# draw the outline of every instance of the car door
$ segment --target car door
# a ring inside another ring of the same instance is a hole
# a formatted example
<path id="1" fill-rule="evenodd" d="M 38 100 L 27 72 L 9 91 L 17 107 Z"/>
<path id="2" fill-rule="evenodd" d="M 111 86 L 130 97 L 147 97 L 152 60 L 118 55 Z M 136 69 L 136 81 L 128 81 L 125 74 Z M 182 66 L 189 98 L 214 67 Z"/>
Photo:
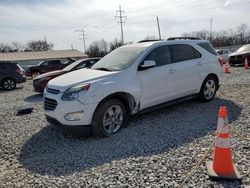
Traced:
<path id="1" fill-rule="evenodd" d="M 199 52 L 194 48 L 190 45 L 184 44 L 174 44 L 176 45 L 171 45 L 171 50 L 173 58 L 174 70 L 176 71 L 176 75 L 178 82 L 178 98 L 197 93 L 203 80 L 202 79 L 201 74 L 202 76 L 202 71 L 204 67 L 204 64 L 202 60 L 202 56 L 200 52 Z"/>
<path id="2" fill-rule="evenodd" d="M 3 63 L 0 63 L 0 83 L 2 80 L 6 75 L 5 76 L 6 72 L 6 68 L 5 63 L 1 62 Z"/>
<path id="3" fill-rule="evenodd" d="M 171 58 L 171 54 L 169 46 L 163 46 L 155 48 L 151 51 L 141 63 L 142 65 L 145 60 L 152 60 L 156 62 L 156 66 L 145 70 L 138 70 L 138 77 L 141 85 L 142 93 L 141 101 L 140 103 L 141 109 L 143 109 L 162 103 L 169 101 L 175 98 L 177 94 L 177 83 L 174 69 Z"/>
<path id="4" fill-rule="evenodd" d="M 61 66 L 61 62 L 57 60 L 53 60 L 48 62 L 49 64 L 49 70 L 47 71 L 52 71 L 61 69 L 62 67 Z"/>

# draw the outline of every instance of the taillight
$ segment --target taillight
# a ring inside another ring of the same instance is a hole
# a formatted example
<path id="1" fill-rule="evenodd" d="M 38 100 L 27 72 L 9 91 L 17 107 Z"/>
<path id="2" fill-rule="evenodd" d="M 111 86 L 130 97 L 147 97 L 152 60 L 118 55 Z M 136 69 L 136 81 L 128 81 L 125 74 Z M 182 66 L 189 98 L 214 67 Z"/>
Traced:
<path id="1" fill-rule="evenodd" d="M 21 75 L 22 71 L 19 67 L 16 69 L 16 72 L 20 73 Z"/>

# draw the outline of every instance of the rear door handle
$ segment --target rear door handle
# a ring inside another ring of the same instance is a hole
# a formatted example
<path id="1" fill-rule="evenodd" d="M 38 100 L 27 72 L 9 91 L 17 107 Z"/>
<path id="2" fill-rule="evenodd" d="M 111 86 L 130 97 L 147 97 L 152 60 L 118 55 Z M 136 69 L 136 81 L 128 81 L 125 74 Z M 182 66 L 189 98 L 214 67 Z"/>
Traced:
<path id="1" fill-rule="evenodd" d="M 201 66 L 202 64 L 202 62 L 197 62 L 198 66 Z"/>
<path id="2" fill-rule="evenodd" d="M 177 70 L 173 69 L 170 69 L 168 72 L 168 73 L 172 74 Z"/>

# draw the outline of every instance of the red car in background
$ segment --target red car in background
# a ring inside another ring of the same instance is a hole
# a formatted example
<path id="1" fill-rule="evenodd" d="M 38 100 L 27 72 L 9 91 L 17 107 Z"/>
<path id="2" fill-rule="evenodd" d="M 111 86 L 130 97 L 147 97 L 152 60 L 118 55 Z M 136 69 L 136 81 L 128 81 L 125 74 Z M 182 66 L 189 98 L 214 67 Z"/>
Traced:
<path id="1" fill-rule="evenodd" d="M 43 93 L 44 89 L 46 88 L 47 84 L 50 80 L 54 78 L 72 71 L 84 68 L 89 68 L 102 58 L 89 58 L 87 59 L 82 59 L 78 60 L 64 68 L 65 69 L 50 72 L 42 74 L 38 76 L 33 79 L 33 83 L 34 89 L 36 92 Z"/>

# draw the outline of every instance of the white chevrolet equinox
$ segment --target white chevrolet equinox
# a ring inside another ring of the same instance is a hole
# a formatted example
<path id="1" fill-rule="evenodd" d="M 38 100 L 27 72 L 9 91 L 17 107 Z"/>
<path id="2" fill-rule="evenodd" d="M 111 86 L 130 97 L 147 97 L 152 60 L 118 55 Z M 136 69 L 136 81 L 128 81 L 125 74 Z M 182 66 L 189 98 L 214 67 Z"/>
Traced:
<path id="1" fill-rule="evenodd" d="M 87 135 L 92 132 L 96 136 L 103 137 L 110 136 L 118 132 L 126 123 L 131 115 L 150 109 L 186 99 L 197 97 L 202 101 L 206 102 L 213 99 L 219 87 L 219 80 L 222 70 L 216 53 L 208 41 L 192 38 L 172 38 L 165 41 L 156 41 L 146 42 L 144 41 L 134 44 L 123 46 L 113 51 L 100 60 L 91 68 L 78 70 L 53 79 L 48 84 L 44 94 L 44 108 L 47 121 L 51 124 L 57 125 L 65 130 L 75 130 Z"/>

